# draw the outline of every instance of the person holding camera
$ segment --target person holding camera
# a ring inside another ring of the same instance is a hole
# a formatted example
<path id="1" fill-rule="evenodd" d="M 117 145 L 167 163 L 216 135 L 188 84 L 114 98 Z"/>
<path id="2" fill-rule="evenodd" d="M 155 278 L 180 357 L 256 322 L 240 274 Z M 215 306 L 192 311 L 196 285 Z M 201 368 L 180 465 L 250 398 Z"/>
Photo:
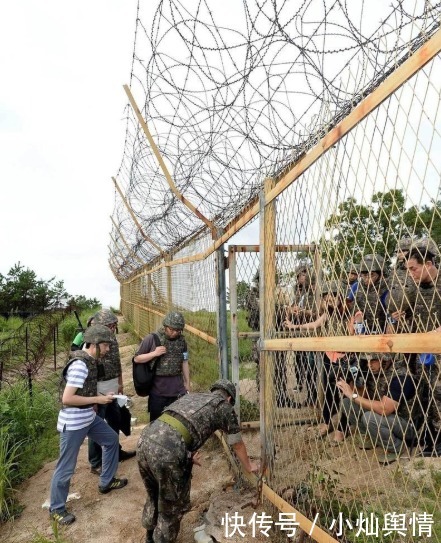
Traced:
<path id="1" fill-rule="evenodd" d="M 334 442 L 343 442 L 351 424 L 355 425 L 358 431 L 368 438 L 365 442 L 363 448 L 367 449 L 379 446 L 383 447 L 383 453 L 378 456 L 379 463 L 384 465 L 389 464 L 396 460 L 401 452 L 406 441 L 411 442 L 416 438 L 419 402 L 416 395 L 416 388 L 413 375 L 409 373 L 406 363 L 398 360 L 394 361 L 386 354 L 367 353 L 360 355 L 360 359 L 367 359 L 368 369 L 364 385 L 357 387 L 353 380 L 338 379 L 336 386 L 343 396 L 342 411 L 338 429 L 334 435 Z"/>

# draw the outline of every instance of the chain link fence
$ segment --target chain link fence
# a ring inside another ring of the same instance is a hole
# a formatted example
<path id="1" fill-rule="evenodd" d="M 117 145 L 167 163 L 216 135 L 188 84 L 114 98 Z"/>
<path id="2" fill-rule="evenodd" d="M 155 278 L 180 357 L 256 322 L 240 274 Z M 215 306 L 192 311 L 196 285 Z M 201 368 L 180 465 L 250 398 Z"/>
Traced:
<path id="1" fill-rule="evenodd" d="M 169 93 L 176 108 L 175 125 L 163 112 L 157 90 L 164 82 L 154 62 L 164 58 L 159 38 L 162 24 L 185 35 L 176 9 L 171 20 L 160 9 L 157 13 L 152 63 L 143 64 L 139 55 L 134 60 L 132 87 L 137 90 L 147 67 L 152 69 L 141 108 L 159 143 L 156 149 L 132 94 L 128 93 L 132 108 L 122 166 L 118 175 L 110 264 L 121 285 L 121 309 L 140 337 L 158 328 L 168 310 L 184 312 L 191 357 L 191 377 L 195 389 L 204 390 L 220 374 L 230 377 L 240 389 L 237 407 L 243 425 L 259 429 L 262 469 L 258 489 L 279 511 L 296 514 L 301 529 L 318 541 L 398 541 L 441 540 L 440 524 L 441 384 L 440 379 L 441 327 L 441 206 L 440 57 L 439 4 L 412 2 L 393 6 L 378 31 L 361 41 L 361 24 L 338 2 L 333 12 L 322 2 L 308 2 L 291 20 L 303 24 L 316 6 L 323 6 L 322 24 L 343 14 L 348 34 L 359 37 L 353 57 L 342 63 L 337 74 L 327 78 L 326 54 L 343 59 L 350 49 L 321 47 L 325 65 L 306 60 L 307 45 L 301 50 L 304 66 L 313 67 L 325 89 L 309 88 L 311 115 L 303 134 L 282 133 L 275 114 L 280 94 L 265 102 L 270 131 L 257 133 L 265 123 L 256 121 L 242 152 L 251 147 L 249 169 L 238 151 L 230 171 L 227 158 L 232 148 L 228 145 L 224 156 L 214 144 L 198 154 L 189 139 L 181 150 L 179 137 L 191 126 L 195 144 L 202 141 L 205 124 L 198 115 L 191 117 L 187 99 L 198 94 L 197 88 L 176 102 L 178 86 Z M 257 16 L 251 6 L 246 16 L 254 21 L 248 33 L 258 32 L 264 14 L 270 23 L 270 4 L 265 2 Z M 232 42 L 217 42 L 216 54 L 234 49 Z M 161 157 L 176 165 L 176 179 L 172 179 Z M 243 81 L 245 90 L 261 88 L 252 77 Z M 244 91 L 236 115 L 251 105 Z M 247 232 L 247 244 L 236 245 L 234 234 Z M 181 80 L 174 71 L 179 61 L 168 71 L 171 85 Z M 286 22 L 265 36 L 272 44 Z M 195 57 L 194 71 L 204 67 L 201 57 Z M 153 196 L 154 207 L 145 209 L 145 198 Z M 204 44 L 193 41 L 193 49 L 204 52 Z M 288 153 L 287 135 L 296 141 Z M 210 190 L 201 180 L 210 176 Z M 135 51 L 147 36 L 142 32 Z M 222 176 L 212 164 L 223 165 Z M 215 129 L 206 136 L 212 144 Z M 268 137 L 275 135 L 272 152 Z M 287 33 L 283 43 L 293 45 Z"/>

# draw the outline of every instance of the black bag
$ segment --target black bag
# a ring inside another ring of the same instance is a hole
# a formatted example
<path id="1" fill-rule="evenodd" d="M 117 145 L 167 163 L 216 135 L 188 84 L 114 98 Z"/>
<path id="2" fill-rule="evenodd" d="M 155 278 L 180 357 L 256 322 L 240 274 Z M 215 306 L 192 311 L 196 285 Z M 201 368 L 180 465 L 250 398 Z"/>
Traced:
<path id="1" fill-rule="evenodd" d="M 135 391 L 138 396 L 145 397 L 149 395 L 152 386 L 156 371 L 156 365 L 159 358 L 155 358 L 152 362 L 142 363 L 135 363 L 132 358 L 132 374 Z M 161 345 L 160 339 L 157 334 L 152 333 L 156 347 Z"/>

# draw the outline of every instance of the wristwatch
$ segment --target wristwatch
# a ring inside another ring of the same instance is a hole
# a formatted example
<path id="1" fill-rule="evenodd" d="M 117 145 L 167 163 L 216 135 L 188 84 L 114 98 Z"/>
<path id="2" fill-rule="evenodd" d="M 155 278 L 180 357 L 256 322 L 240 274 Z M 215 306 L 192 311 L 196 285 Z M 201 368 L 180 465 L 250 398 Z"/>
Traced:
<path id="1" fill-rule="evenodd" d="M 357 392 L 353 392 L 352 397 L 352 399 L 355 399 L 359 397 L 359 394 Z"/>

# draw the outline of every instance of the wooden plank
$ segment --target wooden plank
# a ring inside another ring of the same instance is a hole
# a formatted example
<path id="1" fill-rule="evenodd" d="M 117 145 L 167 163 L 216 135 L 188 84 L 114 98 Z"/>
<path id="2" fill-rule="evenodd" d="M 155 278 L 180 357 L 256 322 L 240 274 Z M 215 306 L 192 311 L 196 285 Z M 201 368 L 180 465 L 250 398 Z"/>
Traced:
<path id="1" fill-rule="evenodd" d="M 441 354 L 441 333 L 427 332 L 429 333 L 409 334 L 360 335 L 348 336 L 322 337 L 304 337 L 281 339 L 267 339 L 263 341 L 262 349 L 265 351 L 312 351 L 316 352 L 333 351 L 348 352 L 403 353 L 426 353 Z"/>
<path id="2" fill-rule="evenodd" d="M 264 482 L 261 485 L 263 496 L 269 500 L 279 511 L 286 513 L 291 513 L 295 514 L 295 520 L 301 529 L 311 536 L 317 543 L 340 543 L 322 529 L 287 502 L 277 494 Z M 221 432 L 216 431 L 215 434 L 221 442 L 230 464 L 234 472 L 237 477 L 241 474 L 253 487 L 258 488 L 260 483 L 257 477 L 254 473 L 247 473 L 237 464 Z"/>
<path id="3" fill-rule="evenodd" d="M 145 264 L 138 256 L 129 246 L 120 230 L 116 224 L 112 216 L 110 216 L 110 218 L 114 226 L 130 254 L 133 256 L 143 265 Z"/>
<path id="4" fill-rule="evenodd" d="M 144 232 L 142 228 L 133 211 L 128 203 L 117 182 L 113 176 L 112 180 L 115 186 L 132 218 L 139 231 L 145 240 L 149 243 L 157 250 L 162 254 L 163 252 L 162 248 L 158 245 L 148 236 Z"/>
<path id="5" fill-rule="evenodd" d="M 123 87 L 127 95 L 131 105 L 153 151 L 163 172 L 171 190 L 175 195 L 177 199 L 181 201 L 184 205 L 213 231 L 215 230 L 213 223 L 207 218 L 187 199 L 179 192 L 168 170 L 160 152 L 150 132 L 146 122 L 143 117 L 136 103 L 128 85 L 124 85 Z"/>
<path id="6" fill-rule="evenodd" d="M 185 329 L 194 335 L 199 337 L 204 340 L 208 343 L 215 345 L 217 345 L 217 339 L 198 329 L 190 325 L 186 324 Z M 165 315 L 164 313 L 156 310 L 143 304 L 136 303 L 129 300 L 122 300 L 123 302 L 128 304 L 142 309 L 147 312 L 152 313 L 163 318 Z"/>
<path id="7" fill-rule="evenodd" d="M 272 201 L 320 158 L 324 154 L 389 97 L 400 87 L 420 70 L 441 51 L 441 28 L 432 37 L 415 52 L 369 95 L 357 105 L 349 115 L 339 123 L 326 135 L 284 175 L 267 197 L 266 203 Z"/>

